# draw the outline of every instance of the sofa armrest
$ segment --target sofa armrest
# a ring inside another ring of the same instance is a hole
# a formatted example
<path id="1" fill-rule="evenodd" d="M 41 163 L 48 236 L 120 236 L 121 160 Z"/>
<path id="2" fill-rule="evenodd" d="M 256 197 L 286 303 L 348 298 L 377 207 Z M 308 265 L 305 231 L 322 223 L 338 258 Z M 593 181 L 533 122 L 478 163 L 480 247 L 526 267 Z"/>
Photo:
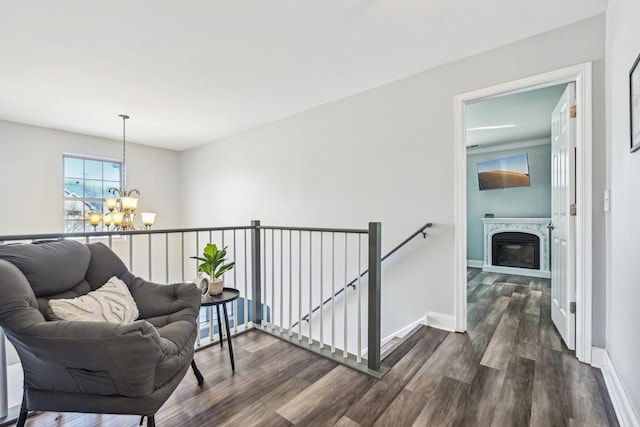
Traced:
<path id="1" fill-rule="evenodd" d="M 88 322 L 66 321 L 41 322 L 9 335 L 21 356 L 27 386 L 38 389 L 51 389 L 53 383 L 56 390 L 70 392 L 80 392 L 105 395 L 115 394 L 133 397 L 143 397 L 153 392 L 156 367 L 164 355 L 163 343 L 156 329 L 146 321 L 142 320 L 125 325 L 103 322 Z"/>
<path id="2" fill-rule="evenodd" d="M 153 283 L 137 277 L 133 281 L 130 287 L 130 291 L 138 307 L 140 314 L 139 319 L 146 319 L 180 313 L 180 320 L 189 320 L 194 322 L 198 315 L 200 306 L 201 292 L 194 283 L 179 283 L 166 285 Z"/>

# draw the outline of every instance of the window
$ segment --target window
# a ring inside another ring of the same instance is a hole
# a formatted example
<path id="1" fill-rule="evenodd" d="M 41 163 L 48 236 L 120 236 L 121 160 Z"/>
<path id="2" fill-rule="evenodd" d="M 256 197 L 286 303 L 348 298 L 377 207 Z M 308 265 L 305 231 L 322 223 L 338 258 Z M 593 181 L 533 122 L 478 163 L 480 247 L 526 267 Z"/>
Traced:
<path id="1" fill-rule="evenodd" d="M 71 155 L 64 155 L 64 232 L 78 232 L 89 231 L 93 229 L 88 220 L 88 212 L 104 212 L 104 198 L 109 196 L 109 188 L 121 188 L 121 162 L 107 159 L 100 159 Z"/>

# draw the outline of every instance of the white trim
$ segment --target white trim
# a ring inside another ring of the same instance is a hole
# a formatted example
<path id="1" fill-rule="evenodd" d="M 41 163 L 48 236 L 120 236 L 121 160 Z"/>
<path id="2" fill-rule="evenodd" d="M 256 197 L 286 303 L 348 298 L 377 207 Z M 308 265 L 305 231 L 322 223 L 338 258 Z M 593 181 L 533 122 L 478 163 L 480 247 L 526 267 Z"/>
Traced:
<path id="1" fill-rule="evenodd" d="M 603 369 L 604 365 L 605 351 L 607 351 L 603 348 L 594 346 L 593 348 L 592 346 L 592 360 L 591 365 L 596 368 Z"/>
<path id="2" fill-rule="evenodd" d="M 576 357 L 584 363 L 591 363 L 592 321 L 592 148 L 592 63 L 588 62 L 577 65 L 522 79 L 454 96 L 454 196 L 455 228 L 454 263 L 456 331 L 462 332 L 466 331 L 466 254 L 467 250 L 466 213 L 466 158 L 465 105 L 471 103 L 498 97 L 507 94 L 519 93 L 570 82 L 576 82 L 576 103 L 578 110 L 576 121 L 576 169 L 577 181 L 576 202 L 577 206 L 576 229 Z"/>
<path id="3" fill-rule="evenodd" d="M 492 265 L 485 265 L 481 268 L 486 272 L 514 275 L 541 278 L 545 278 L 549 279 L 551 277 L 551 273 L 549 271 L 545 271 L 530 269 L 511 267 L 500 266 Z"/>
<path id="4" fill-rule="evenodd" d="M 467 280 L 465 260 L 467 256 L 467 192 L 466 186 L 467 182 L 466 163 L 466 99 L 463 95 L 459 95 L 454 98 L 454 216 L 454 257 L 455 309 L 455 331 L 460 332 L 465 332 L 467 328 Z"/>
<path id="5" fill-rule="evenodd" d="M 476 268 L 482 268 L 484 264 L 484 261 L 482 260 L 467 260 L 467 267 Z"/>
<path id="6" fill-rule="evenodd" d="M 383 346 L 395 337 L 402 338 L 407 334 L 413 330 L 416 326 L 421 325 L 427 325 L 426 316 L 417 320 L 397 331 L 386 337 L 381 340 L 381 347 Z M 363 354 L 367 351 L 365 350 L 367 349 L 363 350 Z"/>
<path id="7" fill-rule="evenodd" d="M 427 326 L 451 332 L 456 332 L 456 317 L 451 315 L 440 313 L 432 312 L 428 312 L 426 317 L 427 321 Z"/>
<path id="8" fill-rule="evenodd" d="M 577 207 L 576 226 L 576 300 L 577 304 L 576 323 L 576 355 L 580 361 L 591 364 L 592 330 L 592 227 L 592 102 L 591 94 L 592 88 L 591 63 L 588 63 L 576 77 L 576 104 L 578 108 L 578 113 L 576 119 L 576 200 Z M 579 113 L 584 110 L 583 114 Z"/>
<path id="9" fill-rule="evenodd" d="M 635 411 L 631 402 L 617 373 L 606 349 L 603 349 L 603 365 L 601 369 L 610 398 L 620 425 L 624 427 L 640 427 L 640 419 Z"/>
<path id="10" fill-rule="evenodd" d="M 398 337 L 399 338 L 403 338 L 417 326 L 420 325 L 427 325 L 426 317 L 422 317 L 408 325 L 382 339 L 380 345 L 381 348 L 394 338 Z M 368 347 L 362 350 L 362 357 L 366 357 L 368 353 Z"/>
<path id="11" fill-rule="evenodd" d="M 472 155 L 514 149 L 520 149 L 530 147 L 546 145 L 552 144 L 550 138 L 543 139 L 527 140 L 517 142 L 513 142 L 483 146 L 481 145 L 476 147 L 472 146 L 467 147 L 467 155 Z"/>

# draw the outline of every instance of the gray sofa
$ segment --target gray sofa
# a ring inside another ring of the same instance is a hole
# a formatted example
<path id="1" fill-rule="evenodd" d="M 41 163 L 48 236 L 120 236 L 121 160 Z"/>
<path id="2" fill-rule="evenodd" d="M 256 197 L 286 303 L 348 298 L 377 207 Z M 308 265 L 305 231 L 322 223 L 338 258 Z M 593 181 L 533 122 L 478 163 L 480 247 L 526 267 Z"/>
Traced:
<path id="1" fill-rule="evenodd" d="M 193 360 L 197 318 L 200 304 L 200 292 L 194 284 L 161 285 L 148 282 L 130 273 L 122 261 L 103 243 L 83 244 L 76 241 L 62 240 L 39 243 L 0 245 L 0 325 L 18 352 L 24 373 L 24 397 L 18 426 L 24 425 L 28 410 L 94 413 L 133 414 L 148 417 L 148 426 L 155 426 L 154 415 L 180 383 Z M 126 283 L 139 309 L 139 319 L 129 324 L 98 322 L 48 320 L 48 300 L 56 298 L 75 298 L 96 289 L 115 275 Z"/>

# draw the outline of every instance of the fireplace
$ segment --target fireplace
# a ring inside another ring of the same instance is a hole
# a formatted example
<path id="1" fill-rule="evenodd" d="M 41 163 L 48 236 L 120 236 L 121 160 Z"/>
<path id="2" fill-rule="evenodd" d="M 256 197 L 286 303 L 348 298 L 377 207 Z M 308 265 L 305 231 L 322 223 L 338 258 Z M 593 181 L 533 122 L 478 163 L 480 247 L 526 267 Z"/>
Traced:
<path id="1" fill-rule="evenodd" d="M 540 241 L 539 237 L 533 234 L 520 232 L 501 232 L 495 233 L 492 237 L 492 261 L 493 265 L 519 268 L 536 269 L 540 269 Z"/>
<path id="2" fill-rule="evenodd" d="M 482 218 L 484 229 L 484 261 L 482 267 L 483 271 L 546 278 L 550 278 L 550 240 L 548 226 L 551 218 Z"/>

